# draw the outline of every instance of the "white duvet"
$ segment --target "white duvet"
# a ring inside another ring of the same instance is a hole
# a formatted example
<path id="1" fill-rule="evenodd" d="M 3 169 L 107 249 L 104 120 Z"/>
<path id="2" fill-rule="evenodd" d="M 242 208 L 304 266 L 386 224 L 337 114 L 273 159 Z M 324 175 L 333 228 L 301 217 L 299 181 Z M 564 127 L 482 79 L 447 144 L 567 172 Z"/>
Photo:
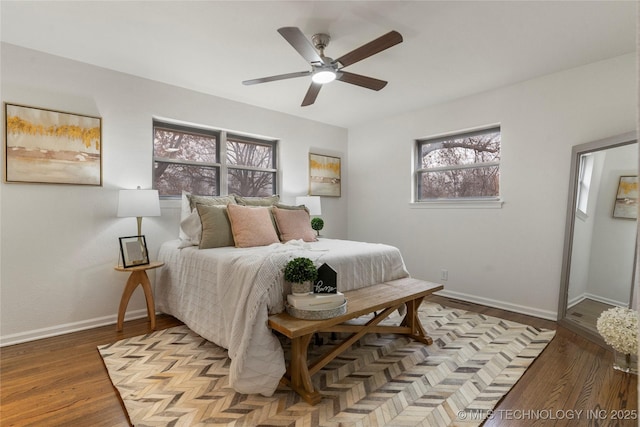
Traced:
<path id="1" fill-rule="evenodd" d="M 402 257 L 398 249 L 387 245 L 321 238 L 318 242 L 306 243 L 294 241 L 253 248 L 239 248 L 229 247 L 201 250 L 196 247 L 179 248 L 180 240 L 166 242 L 160 247 L 159 260 L 165 263 L 156 276 L 156 303 L 158 310 L 178 318 L 196 333 L 226 349 L 231 360 L 230 371 L 230 385 L 240 393 L 259 393 L 269 397 L 275 391 L 285 371 L 284 354 L 279 342 L 267 325 L 269 315 L 284 311 L 284 301 L 289 289 L 284 289 L 283 268 L 290 259 L 301 256 L 311 258 L 316 266 L 326 263 L 338 272 L 338 290 L 342 292 L 408 276 Z"/>

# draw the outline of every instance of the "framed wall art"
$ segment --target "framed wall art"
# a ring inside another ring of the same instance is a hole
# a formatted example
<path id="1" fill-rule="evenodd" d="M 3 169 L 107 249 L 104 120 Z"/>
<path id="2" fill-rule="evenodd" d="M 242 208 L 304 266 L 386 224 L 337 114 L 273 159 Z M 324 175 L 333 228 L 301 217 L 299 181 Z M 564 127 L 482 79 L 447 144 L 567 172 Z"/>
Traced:
<path id="1" fill-rule="evenodd" d="M 119 238 L 120 246 L 120 254 L 123 268 L 125 268 L 142 265 L 148 265 L 149 263 L 148 253 L 147 249 L 145 235 L 137 236 L 121 237 Z"/>
<path id="2" fill-rule="evenodd" d="M 7 183 L 45 183 L 102 186 L 101 132 L 101 118 L 13 104 L 5 103 L 5 171 L 4 178 Z"/>
<path id="3" fill-rule="evenodd" d="M 341 197 L 341 158 L 311 153 L 309 155 L 309 195 L 316 196 L 320 196 Z"/>
<path id="4" fill-rule="evenodd" d="M 614 205 L 613 214 L 614 218 L 635 219 L 637 218 L 638 202 L 638 176 L 621 176 L 619 182 Z"/>

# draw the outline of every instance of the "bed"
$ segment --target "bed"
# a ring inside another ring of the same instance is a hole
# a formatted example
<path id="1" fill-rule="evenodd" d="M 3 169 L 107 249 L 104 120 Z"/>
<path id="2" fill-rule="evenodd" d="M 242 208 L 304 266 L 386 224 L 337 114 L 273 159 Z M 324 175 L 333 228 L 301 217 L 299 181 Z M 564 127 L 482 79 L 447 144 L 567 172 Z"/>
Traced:
<path id="1" fill-rule="evenodd" d="M 222 246 L 207 248 L 185 244 L 185 237 L 163 243 L 157 258 L 166 264 L 156 274 L 156 306 L 158 310 L 178 318 L 192 330 L 208 340 L 227 349 L 230 360 L 230 386 L 240 393 L 258 393 L 268 396 L 272 395 L 285 372 L 284 354 L 280 342 L 268 327 L 268 316 L 285 310 L 284 301 L 291 288 L 283 281 L 283 270 L 286 263 L 296 257 L 309 257 L 317 267 L 325 262 L 337 272 L 338 290 L 343 292 L 409 276 L 399 250 L 390 245 L 321 238 L 316 241 L 301 239 L 280 239 L 285 233 L 280 232 L 274 243 L 254 245 L 249 247 Z M 199 204 L 202 229 L 201 243 L 206 240 L 208 221 L 203 207 Z M 253 239 L 260 233 L 255 223 L 248 227 Z M 235 227 L 233 231 L 236 245 L 241 241 Z M 260 209 L 250 209 L 249 214 L 257 213 Z M 220 214 L 221 208 L 208 210 Z M 229 211 L 236 209 L 229 204 Z"/>

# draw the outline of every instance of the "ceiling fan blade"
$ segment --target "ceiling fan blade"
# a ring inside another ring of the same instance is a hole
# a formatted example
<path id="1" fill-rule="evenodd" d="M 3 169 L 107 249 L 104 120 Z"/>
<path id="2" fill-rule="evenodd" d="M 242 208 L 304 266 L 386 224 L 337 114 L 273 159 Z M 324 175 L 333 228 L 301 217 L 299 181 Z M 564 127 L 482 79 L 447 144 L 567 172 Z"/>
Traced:
<path id="1" fill-rule="evenodd" d="M 322 84 L 312 82 L 302 102 L 301 106 L 306 106 L 310 105 L 314 103 L 322 86 Z"/>
<path id="2" fill-rule="evenodd" d="M 402 35 L 396 31 L 392 31 L 342 56 L 336 60 L 341 63 L 343 67 L 347 66 L 362 60 L 400 43 L 403 41 Z"/>
<path id="3" fill-rule="evenodd" d="M 298 27 L 282 27 L 277 30 L 291 45 L 307 62 L 312 63 L 316 62 L 323 63 L 323 60 L 312 44 L 304 35 Z"/>
<path id="4" fill-rule="evenodd" d="M 373 90 L 379 91 L 387 85 L 386 81 L 381 80 L 357 74 L 346 72 L 341 70 L 337 75 L 336 80 L 356 85 Z"/>
<path id="5" fill-rule="evenodd" d="M 278 75 L 249 80 L 246 80 L 242 82 L 245 85 L 250 85 L 280 80 L 294 78 L 307 76 L 313 73 L 310 71 L 300 71 L 302 72 L 297 72 Z"/>

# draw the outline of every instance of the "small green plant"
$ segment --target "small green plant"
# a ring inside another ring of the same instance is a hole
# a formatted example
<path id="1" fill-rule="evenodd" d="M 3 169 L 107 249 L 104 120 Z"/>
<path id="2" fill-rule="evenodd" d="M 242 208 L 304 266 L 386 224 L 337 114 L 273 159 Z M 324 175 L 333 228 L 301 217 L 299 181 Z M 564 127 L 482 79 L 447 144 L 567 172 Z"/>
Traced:
<path id="1" fill-rule="evenodd" d="M 311 220 L 311 226 L 313 230 L 317 231 L 318 236 L 321 229 L 322 230 L 324 226 L 324 221 L 320 218 L 316 217 L 312 219 Z"/>
<path id="2" fill-rule="evenodd" d="M 289 282 L 294 283 L 303 283 L 307 281 L 315 281 L 318 274 L 317 269 L 313 263 L 309 258 L 301 257 L 297 257 L 288 262 L 284 270 L 284 279 Z"/>

